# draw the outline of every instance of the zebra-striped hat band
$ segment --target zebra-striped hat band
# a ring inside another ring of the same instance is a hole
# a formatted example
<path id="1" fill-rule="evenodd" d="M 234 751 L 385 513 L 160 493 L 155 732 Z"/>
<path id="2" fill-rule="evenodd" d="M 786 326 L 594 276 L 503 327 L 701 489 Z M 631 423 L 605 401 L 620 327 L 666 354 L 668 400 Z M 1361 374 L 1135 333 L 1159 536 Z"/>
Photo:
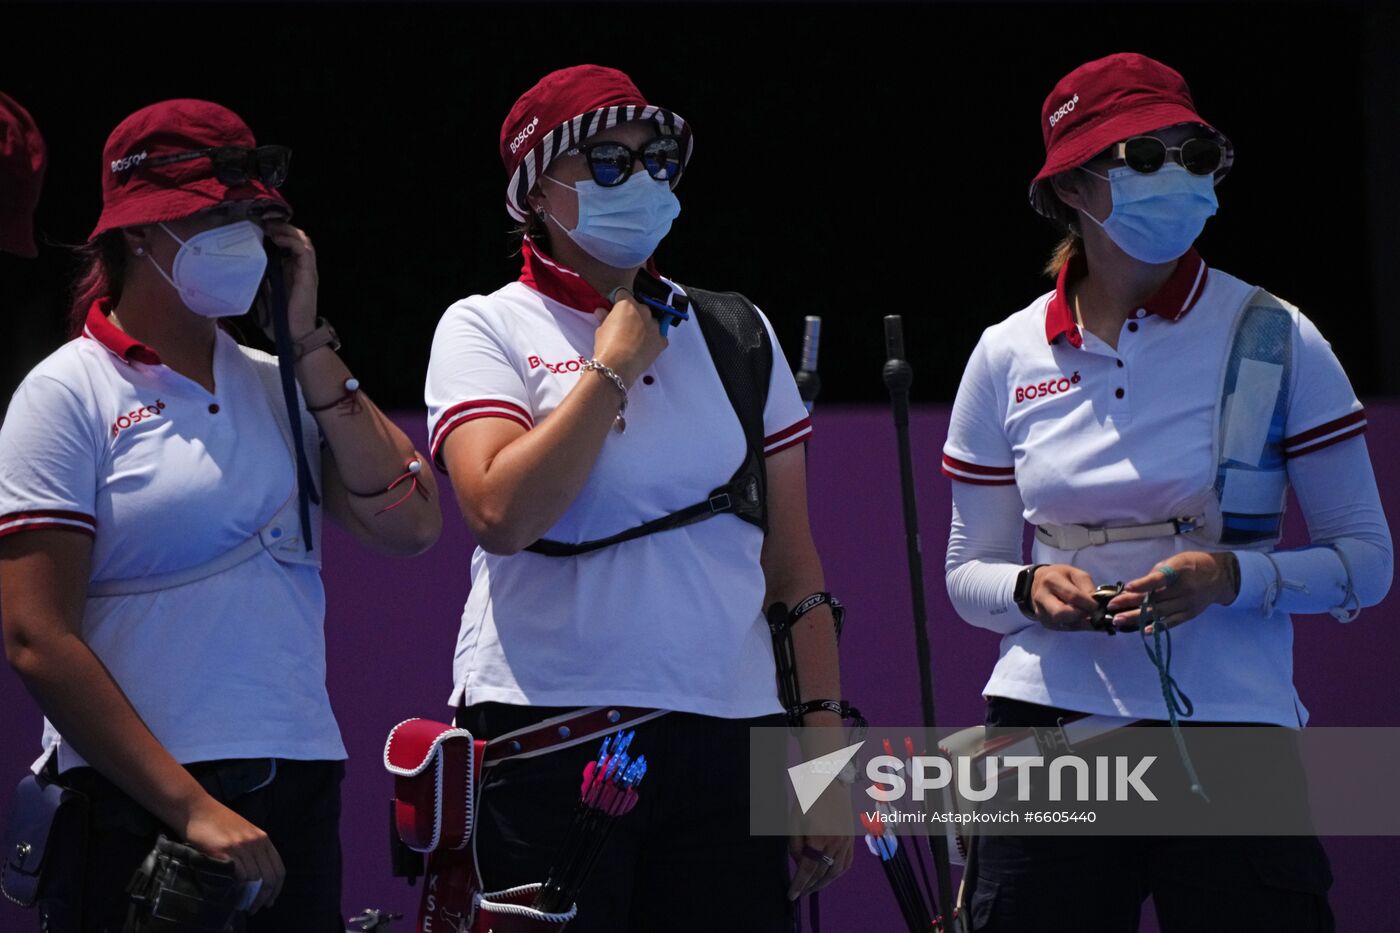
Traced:
<path id="1" fill-rule="evenodd" d="M 618 70 L 594 65 L 582 65 L 550 73 L 521 97 L 513 107 L 502 128 L 500 152 L 509 177 L 506 201 L 507 210 L 514 219 L 524 222 L 529 210 L 526 198 L 554 158 L 599 132 L 633 120 L 651 120 L 657 123 L 662 134 L 677 136 L 681 143 L 681 162 L 683 170 L 693 150 L 689 125 L 674 112 L 648 104 L 628 77 Z"/>

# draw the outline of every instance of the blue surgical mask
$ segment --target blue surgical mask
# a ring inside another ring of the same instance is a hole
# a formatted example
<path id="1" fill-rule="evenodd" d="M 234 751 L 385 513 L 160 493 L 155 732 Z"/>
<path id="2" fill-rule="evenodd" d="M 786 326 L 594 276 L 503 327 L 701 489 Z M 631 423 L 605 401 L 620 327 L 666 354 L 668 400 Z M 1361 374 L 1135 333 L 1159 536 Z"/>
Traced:
<path id="1" fill-rule="evenodd" d="M 1169 163 L 1151 174 L 1139 173 L 1126 166 L 1111 168 L 1106 177 L 1084 169 L 1088 173 L 1110 182 L 1112 208 L 1108 218 L 1101 222 L 1084 211 L 1085 216 L 1101 227 L 1126 254 L 1145 263 L 1160 264 L 1175 260 L 1185 253 L 1200 234 L 1208 218 L 1216 213 L 1218 205 L 1214 190 L 1213 175 L 1195 176 L 1179 164 Z"/>
<path id="2" fill-rule="evenodd" d="M 578 220 L 576 228 L 564 232 L 587 254 L 611 267 L 623 269 L 639 267 L 652 255 L 680 212 L 680 205 L 668 183 L 652 179 L 647 173 L 638 171 L 620 186 L 604 187 L 590 180 L 579 181 L 572 188 L 578 195 Z M 548 176 L 543 176 L 561 187 L 571 187 Z"/>

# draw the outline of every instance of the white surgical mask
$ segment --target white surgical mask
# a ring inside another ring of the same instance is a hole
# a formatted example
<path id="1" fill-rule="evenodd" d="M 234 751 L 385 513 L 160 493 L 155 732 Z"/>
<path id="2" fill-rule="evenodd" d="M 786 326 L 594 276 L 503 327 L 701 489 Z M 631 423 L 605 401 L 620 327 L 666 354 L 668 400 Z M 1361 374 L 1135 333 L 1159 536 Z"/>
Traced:
<path id="1" fill-rule="evenodd" d="M 652 179 L 645 171 L 636 171 L 621 185 L 606 188 L 590 180 L 579 181 L 572 188 L 578 197 L 578 223 L 572 230 L 561 227 L 570 238 L 590 256 L 612 267 L 624 269 L 639 267 L 652 255 L 680 212 L 680 205 L 667 182 Z M 565 188 L 571 187 L 545 175 L 548 180 Z"/>
<path id="2" fill-rule="evenodd" d="M 1167 163 L 1154 173 L 1141 174 L 1126 166 L 1115 167 L 1105 176 L 1083 169 L 1087 173 L 1110 182 L 1112 208 L 1108 218 L 1101 222 L 1085 211 L 1085 216 L 1100 226 L 1125 253 L 1145 263 L 1160 264 L 1175 260 L 1185 253 L 1200 234 L 1208 218 L 1216 213 L 1218 205 L 1212 175 L 1199 176 L 1192 174 L 1179 164 Z"/>
<path id="3" fill-rule="evenodd" d="M 197 314 L 212 318 L 242 315 L 250 309 L 266 269 L 267 255 L 263 246 L 263 230 L 252 221 L 244 220 L 204 231 L 183 241 L 162 222 L 160 227 L 181 245 L 172 265 L 172 272 L 168 275 L 148 252 L 147 256 L 160 274 L 177 292 L 188 309 Z"/>

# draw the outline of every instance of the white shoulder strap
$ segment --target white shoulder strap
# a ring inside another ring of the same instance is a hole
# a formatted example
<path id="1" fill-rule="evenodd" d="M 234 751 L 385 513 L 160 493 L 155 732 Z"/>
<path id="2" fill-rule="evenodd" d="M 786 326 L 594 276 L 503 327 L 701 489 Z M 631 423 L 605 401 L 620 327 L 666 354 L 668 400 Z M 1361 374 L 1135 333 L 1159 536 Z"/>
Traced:
<path id="1" fill-rule="evenodd" d="M 295 533 L 300 521 L 297 499 L 294 494 L 258 532 L 231 549 L 206 562 L 176 571 L 133 578 L 96 581 L 90 582 L 87 593 L 91 597 L 107 597 L 159 591 L 189 584 L 232 568 L 250 559 L 265 549 L 284 562 L 302 563 L 293 559 L 296 553 L 282 541 L 288 540 L 300 550 L 299 535 Z"/>

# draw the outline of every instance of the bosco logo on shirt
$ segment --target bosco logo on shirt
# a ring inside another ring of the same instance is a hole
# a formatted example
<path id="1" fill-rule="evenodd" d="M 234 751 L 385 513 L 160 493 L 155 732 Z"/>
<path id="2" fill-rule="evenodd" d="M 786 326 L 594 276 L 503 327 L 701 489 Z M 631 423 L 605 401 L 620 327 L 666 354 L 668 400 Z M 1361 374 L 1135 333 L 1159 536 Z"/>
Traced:
<path id="1" fill-rule="evenodd" d="M 153 404 L 142 406 L 120 416 L 112 423 L 111 435 L 114 439 L 120 432 L 142 421 L 159 416 L 166 409 L 166 404 L 158 398 Z"/>
<path id="2" fill-rule="evenodd" d="M 581 355 L 575 359 L 571 359 L 556 363 L 545 362 L 542 358 L 536 355 L 531 355 L 528 359 L 530 370 L 543 366 L 550 374 L 576 373 L 582 370 L 583 365 L 587 363 L 587 358 Z"/>
<path id="3" fill-rule="evenodd" d="M 1018 386 L 1015 391 L 1015 402 L 1019 404 L 1025 401 L 1068 392 L 1071 387 L 1080 383 L 1081 377 L 1077 369 L 1071 376 L 1048 380 L 1024 386 Z"/>

